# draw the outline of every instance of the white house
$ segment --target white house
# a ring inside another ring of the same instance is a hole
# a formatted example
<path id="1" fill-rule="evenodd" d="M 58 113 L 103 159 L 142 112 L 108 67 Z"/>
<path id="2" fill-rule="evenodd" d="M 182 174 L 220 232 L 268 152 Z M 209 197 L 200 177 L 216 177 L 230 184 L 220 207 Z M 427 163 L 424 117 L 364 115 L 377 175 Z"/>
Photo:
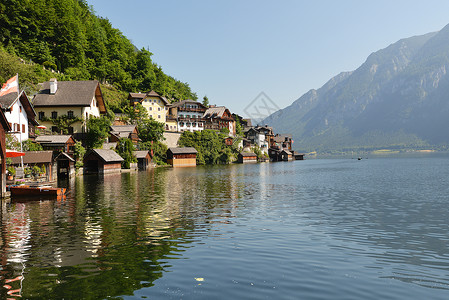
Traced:
<path id="1" fill-rule="evenodd" d="M 25 92 L 23 91 L 18 95 L 15 93 L 10 93 L 0 97 L 0 102 L 1 106 L 6 118 L 12 129 L 11 131 L 15 136 L 20 143 L 30 138 L 35 138 L 35 126 L 39 125 L 35 119 L 36 114 Z"/>

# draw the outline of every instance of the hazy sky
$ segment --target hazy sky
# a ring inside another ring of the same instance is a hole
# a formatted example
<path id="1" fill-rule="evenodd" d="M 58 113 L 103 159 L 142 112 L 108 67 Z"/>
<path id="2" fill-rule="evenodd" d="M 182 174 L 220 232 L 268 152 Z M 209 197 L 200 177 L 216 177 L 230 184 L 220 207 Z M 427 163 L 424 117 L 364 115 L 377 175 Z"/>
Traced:
<path id="1" fill-rule="evenodd" d="M 200 99 L 207 95 L 211 104 L 225 105 L 234 112 L 245 115 L 244 110 L 262 91 L 282 109 L 311 89 L 317 89 L 334 76 L 343 71 L 352 71 L 362 64 L 371 53 L 386 47 L 400 39 L 439 30 L 449 23 L 449 0 L 379 0 L 373 1 L 351 0 L 308 0 L 259 1 L 247 0 L 130 0 L 126 1 L 110 0 L 87 0 L 97 15 L 106 18 L 139 48 L 148 48 L 153 54 L 153 60 L 163 67 L 164 72 L 184 82 L 188 82 L 193 91 L 197 93 Z"/>

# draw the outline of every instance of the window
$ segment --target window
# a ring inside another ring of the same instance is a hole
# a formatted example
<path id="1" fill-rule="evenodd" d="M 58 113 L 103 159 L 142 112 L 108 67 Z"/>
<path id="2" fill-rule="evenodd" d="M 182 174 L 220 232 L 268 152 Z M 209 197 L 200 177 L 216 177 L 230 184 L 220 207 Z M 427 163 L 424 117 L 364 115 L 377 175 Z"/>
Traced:
<path id="1" fill-rule="evenodd" d="M 159 120 L 161 117 L 161 115 L 158 115 Z"/>
<path id="2" fill-rule="evenodd" d="M 191 127 L 189 126 L 192 124 L 188 123 L 186 125 L 187 127 Z"/>
<path id="3" fill-rule="evenodd" d="M 22 124 L 22 133 L 25 133 L 25 124 Z"/>
<path id="4" fill-rule="evenodd" d="M 58 115 L 59 114 L 55 111 L 54 110 L 51 114 L 51 117 L 52 119 L 56 119 Z"/>
<path id="5" fill-rule="evenodd" d="M 196 127 L 196 123 L 192 123 L 192 127 Z"/>
<path id="6" fill-rule="evenodd" d="M 58 130 L 58 127 L 56 126 L 52 126 L 51 129 L 52 132 L 56 132 L 57 134 Z"/>
<path id="7" fill-rule="evenodd" d="M 73 134 L 74 132 L 74 128 L 71 126 L 68 127 L 68 132 L 69 134 Z"/>
<path id="8" fill-rule="evenodd" d="M 162 110 L 160 109 L 162 108 L 158 107 L 158 111 Z"/>
<path id="9" fill-rule="evenodd" d="M 68 118 L 74 118 L 74 112 L 72 111 L 68 111 L 67 114 Z"/>
<path id="10" fill-rule="evenodd" d="M 150 112 L 152 109 L 152 107 L 149 107 Z"/>
<path id="11" fill-rule="evenodd" d="M 45 117 L 45 113 L 41 111 L 41 112 L 38 113 L 38 117 L 40 121 L 41 120 Z"/>

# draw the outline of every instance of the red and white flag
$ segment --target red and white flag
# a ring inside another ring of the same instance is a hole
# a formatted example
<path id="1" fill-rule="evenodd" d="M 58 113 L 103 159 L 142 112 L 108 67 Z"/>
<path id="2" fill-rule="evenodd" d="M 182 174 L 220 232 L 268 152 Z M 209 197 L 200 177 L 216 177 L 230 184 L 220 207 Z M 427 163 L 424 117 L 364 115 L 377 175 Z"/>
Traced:
<path id="1" fill-rule="evenodd" d="M 1 96 L 14 92 L 18 92 L 18 75 L 16 75 L 8 80 L 2 87 L 0 90 L 0 96 Z"/>

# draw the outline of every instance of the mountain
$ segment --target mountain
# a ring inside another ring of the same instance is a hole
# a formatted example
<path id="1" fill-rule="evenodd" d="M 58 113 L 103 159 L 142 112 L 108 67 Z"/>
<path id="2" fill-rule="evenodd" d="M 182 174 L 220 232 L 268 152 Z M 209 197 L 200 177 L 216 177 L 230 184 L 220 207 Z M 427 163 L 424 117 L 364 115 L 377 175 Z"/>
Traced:
<path id="1" fill-rule="evenodd" d="M 383 148 L 396 149 L 415 149 L 433 147 L 449 147 L 449 78 L 449 24 L 439 32 L 403 39 L 383 49 L 371 54 L 359 68 L 352 72 L 341 73 L 330 80 L 318 90 L 311 90 L 295 101 L 289 106 L 274 113 L 261 122 L 270 125 L 278 132 L 291 133 L 295 142 L 294 148 L 298 150 L 324 152 L 358 150 L 371 150 Z"/>

